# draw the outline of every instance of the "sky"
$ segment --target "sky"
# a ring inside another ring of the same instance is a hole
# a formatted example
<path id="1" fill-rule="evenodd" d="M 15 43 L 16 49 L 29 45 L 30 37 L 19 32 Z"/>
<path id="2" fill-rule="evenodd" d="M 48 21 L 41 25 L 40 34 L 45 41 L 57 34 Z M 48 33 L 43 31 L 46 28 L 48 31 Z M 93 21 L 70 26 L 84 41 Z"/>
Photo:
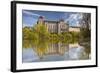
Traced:
<path id="1" fill-rule="evenodd" d="M 23 27 L 27 26 L 30 27 L 34 26 L 36 23 L 39 17 L 42 16 L 46 19 L 44 20 L 49 20 L 53 21 L 51 20 L 58 21 L 60 19 L 64 19 L 65 22 L 70 24 L 68 25 L 71 26 L 79 26 L 80 24 L 79 25 L 79 20 L 83 19 L 82 18 L 82 14 L 81 16 L 82 13 L 74 12 L 62 12 L 48 11 L 43 11 L 29 10 L 22 10 L 22 17 Z"/>

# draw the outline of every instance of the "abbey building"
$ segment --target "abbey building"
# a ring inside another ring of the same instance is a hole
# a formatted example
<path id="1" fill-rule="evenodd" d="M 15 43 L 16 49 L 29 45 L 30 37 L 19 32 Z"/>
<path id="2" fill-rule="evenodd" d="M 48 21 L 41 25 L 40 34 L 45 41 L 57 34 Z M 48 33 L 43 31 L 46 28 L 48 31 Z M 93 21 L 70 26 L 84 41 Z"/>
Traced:
<path id="1" fill-rule="evenodd" d="M 37 24 L 44 24 L 47 28 L 47 30 L 51 33 L 59 33 L 57 34 L 64 32 L 72 31 L 79 32 L 80 30 L 80 28 L 78 27 L 72 27 L 68 25 L 70 24 L 68 24 L 62 19 L 58 21 L 53 20 L 53 21 L 43 19 L 45 18 L 41 16 L 40 16 L 37 22 Z"/>

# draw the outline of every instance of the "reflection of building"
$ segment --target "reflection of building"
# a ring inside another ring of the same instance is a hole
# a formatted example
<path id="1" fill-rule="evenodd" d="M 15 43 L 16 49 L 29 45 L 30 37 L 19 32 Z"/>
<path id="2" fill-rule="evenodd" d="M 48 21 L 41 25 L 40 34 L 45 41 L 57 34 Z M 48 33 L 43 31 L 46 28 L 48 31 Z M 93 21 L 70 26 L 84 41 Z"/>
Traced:
<path id="1" fill-rule="evenodd" d="M 53 55 L 64 55 L 64 54 L 67 50 L 68 52 L 69 46 L 68 44 L 56 43 L 55 44 L 51 43 L 47 45 L 49 46 L 46 48 L 40 49 L 42 48 L 34 48 L 34 50 L 40 58 L 43 58 L 44 56 Z"/>
<path id="2" fill-rule="evenodd" d="M 40 16 L 37 22 L 37 24 L 44 24 L 47 28 L 47 30 L 51 33 L 58 33 L 58 34 L 62 32 L 72 31 L 79 32 L 80 30 L 80 28 L 78 27 L 71 27 L 66 23 L 65 23 L 63 19 L 59 20 L 60 21 L 55 21 L 45 20 L 44 17 Z"/>
<path id="3" fill-rule="evenodd" d="M 60 43 L 54 44 L 49 44 L 49 45 L 48 49 L 47 49 L 45 54 L 48 55 L 52 54 L 53 55 L 57 54 L 62 55 L 67 51 L 69 47 L 68 44 L 63 44 L 59 42 Z"/>
<path id="4" fill-rule="evenodd" d="M 73 44 L 69 44 L 69 48 L 74 48 L 79 46 L 79 44 L 77 43 Z"/>
<path id="5" fill-rule="evenodd" d="M 59 61 L 63 60 L 61 61 L 68 60 L 85 60 L 90 59 L 91 53 L 88 51 L 86 50 L 90 50 L 89 49 L 79 45 L 78 43 L 72 44 L 64 44 L 63 42 L 63 44 L 59 42 L 60 43 L 48 43 L 48 47 L 43 48 L 44 45 L 40 47 L 41 46 L 36 46 L 32 48 L 35 50 L 33 50 L 30 48 L 25 49 L 24 47 L 23 52 L 23 54 L 22 59 L 23 57 L 22 61 L 25 62 L 33 62 L 48 61 Z"/>

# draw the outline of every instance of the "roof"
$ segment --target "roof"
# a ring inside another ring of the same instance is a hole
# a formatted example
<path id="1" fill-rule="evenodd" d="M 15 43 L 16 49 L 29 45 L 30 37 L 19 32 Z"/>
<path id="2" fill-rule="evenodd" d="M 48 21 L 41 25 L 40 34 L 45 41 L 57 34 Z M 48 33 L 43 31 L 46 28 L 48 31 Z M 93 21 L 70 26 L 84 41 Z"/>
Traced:
<path id="1" fill-rule="evenodd" d="M 54 23 L 58 23 L 58 21 L 52 20 L 44 20 L 44 22 L 49 22 Z"/>
<path id="2" fill-rule="evenodd" d="M 68 27 L 75 28 L 80 28 L 80 26 L 70 26 Z"/>

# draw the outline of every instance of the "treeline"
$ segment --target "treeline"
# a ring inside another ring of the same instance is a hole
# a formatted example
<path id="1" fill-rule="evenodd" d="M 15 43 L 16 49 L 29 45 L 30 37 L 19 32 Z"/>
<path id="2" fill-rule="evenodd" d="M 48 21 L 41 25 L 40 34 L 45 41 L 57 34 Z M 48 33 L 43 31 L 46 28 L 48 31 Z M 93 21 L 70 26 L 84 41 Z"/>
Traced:
<path id="1" fill-rule="evenodd" d="M 40 40 L 44 41 L 42 40 L 46 41 L 44 40 L 48 41 L 61 42 L 68 42 L 69 43 L 70 42 L 71 43 L 79 41 L 79 34 L 81 33 L 77 32 L 64 32 L 60 34 L 54 33 L 49 33 L 45 25 L 41 24 L 39 24 L 35 25 L 35 26 L 30 28 L 28 27 L 24 27 L 23 30 L 23 40 L 31 40 L 38 41 L 36 40 L 42 41 Z"/>

